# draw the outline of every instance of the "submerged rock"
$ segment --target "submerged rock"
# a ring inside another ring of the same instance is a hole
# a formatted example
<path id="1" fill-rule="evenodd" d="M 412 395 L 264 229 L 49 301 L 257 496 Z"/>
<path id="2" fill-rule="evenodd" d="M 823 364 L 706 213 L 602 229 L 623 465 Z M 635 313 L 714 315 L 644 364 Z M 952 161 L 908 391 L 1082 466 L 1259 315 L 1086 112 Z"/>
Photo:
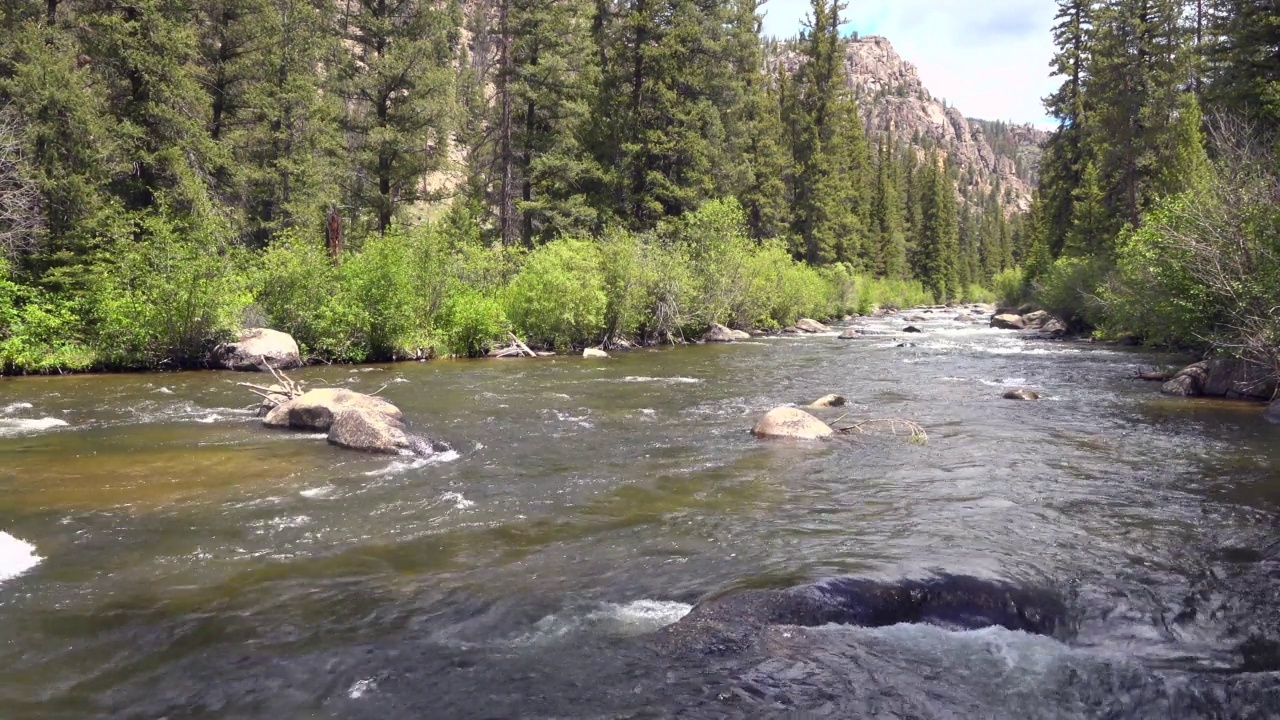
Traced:
<path id="1" fill-rule="evenodd" d="M 794 407 L 781 407 L 773 410 L 760 419 L 752 431 L 756 437 L 804 440 L 816 440 L 831 437 L 835 433 L 828 425 L 812 415 Z"/>
<path id="2" fill-rule="evenodd" d="M 214 350 L 214 358 L 219 365 L 227 369 L 241 371 L 266 371 L 268 367 L 280 370 L 296 368 L 302 365 L 299 348 L 295 340 L 287 333 L 265 328 L 249 328 L 241 331 L 237 342 L 221 345 Z"/>
<path id="3" fill-rule="evenodd" d="M 809 407 L 818 408 L 834 408 L 846 406 L 847 400 L 843 396 L 836 394 L 830 394 L 819 399 L 811 403 Z"/>
<path id="4" fill-rule="evenodd" d="M 1032 401 L 1039 400 L 1040 396 L 1036 393 L 1027 389 L 1015 389 L 1007 392 L 1003 395 L 1003 399 L 1019 401 Z"/>
<path id="5" fill-rule="evenodd" d="M 905 333 L 911 333 L 915 334 L 922 333 L 924 331 L 917 327 L 908 325 L 903 331 Z"/>
<path id="6" fill-rule="evenodd" d="M 1022 316 L 1013 314 L 1001 314 L 993 316 L 990 322 L 990 327 L 999 329 L 1016 330 L 1021 330 L 1026 326 Z"/>
<path id="7" fill-rule="evenodd" d="M 777 625 L 816 627 L 833 624 L 869 627 L 883 627 L 901 624 L 932 624 L 950 628 L 973 629 L 997 627 L 1067 640 L 1076 633 L 1073 619 L 1061 597 L 1048 590 L 1019 588 L 1000 582 L 960 576 L 942 576 L 924 580 L 905 580 L 887 583 L 857 578 L 837 578 L 787 589 L 743 590 L 700 603 L 679 621 L 656 632 L 653 640 L 660 649 L 676 654 L 721 655 L 746 651 L 757 643 L 764 628 Z"/>
<path id="8" fill-rule="evenodd" d="M 957 322 L 971 322 L 974 320 L 973 316 L 966 313 L 962 313 L 954 317 L 953 320 Z"/>
<path id="9" fill-rule="evenodd" d="M 602 359 L 607 359 L 610 357 L 607 352 L 596 348 L 588 348 L 583 351 L 583 358 Z"/>
<path id="10" fill-rule="evenodd" d="M 804 318 L 799 320 L 795 324 L 796 328 L 803 332 L 810 333 L 822 333 L 831 331 L 828 327 L 812 319 Z"/>
<path id="11" fill-rule="evenodd" d="M 1280 424 L 1280 399 L 1277 399 L 1270 404 L 1264 414 L 1264 419 L 1275 424 Z"/>
<path id="12" fill-rule="evenodd" d="M 286 428 L 316 432 L 328 432 L 336 416 L 346 410 L 363 410 L 383 415 L 397 422 L 402 422 L 403 414 L 395 405 L 381 398 L 340 388 L 323 388 L 309 391 L 291 400 L 281 403 L 269 411 L 263 421 L 267 427 Z"/>
<path id="13" fill-rule="evenodd" d="M 839 337 L 839 339 L 844 340 L 851 340 L 856 339 L 860 337 L 860 333 L 855 329 L 849 328 L 844 330 Z"/>

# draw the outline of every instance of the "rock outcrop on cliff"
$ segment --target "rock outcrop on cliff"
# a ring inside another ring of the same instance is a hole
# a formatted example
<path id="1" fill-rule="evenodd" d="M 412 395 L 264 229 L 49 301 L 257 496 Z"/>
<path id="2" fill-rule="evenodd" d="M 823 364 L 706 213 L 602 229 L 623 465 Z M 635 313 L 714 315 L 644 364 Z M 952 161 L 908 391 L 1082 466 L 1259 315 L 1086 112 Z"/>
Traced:
<path id="1" fill-rule="evenodd" d="M 962 193 L 973 198 L 983 197 L 998 182 L 1002 190 L 1002 199 L 1007 211 L 1028 209 L 1036 181 L 1042 144 L 1049 134 L 1032 126 L 969 119 L 957 108 L 936 97 L 925 87 L 916 67 L 898 54 L 887 38 L 876 36 L 847 39 L 844 64 L 848 83 L 857 97 L 861 114 L 871 137 L 876 139 L 891 130 L 897 140 L 912 145 L 923 158 L 926 147 L 936 147 L 958 167 Z M 775 46 L 770 58 L 770 70 L 794 73 L 803 60 L 802 56 L 786 43 Z"/>

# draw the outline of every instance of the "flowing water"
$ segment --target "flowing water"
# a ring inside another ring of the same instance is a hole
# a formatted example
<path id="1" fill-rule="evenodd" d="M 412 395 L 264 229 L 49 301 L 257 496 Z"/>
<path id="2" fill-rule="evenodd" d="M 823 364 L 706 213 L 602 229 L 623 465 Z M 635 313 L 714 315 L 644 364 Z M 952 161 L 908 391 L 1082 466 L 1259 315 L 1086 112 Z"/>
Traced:
<path id="1" fill-rule="evenodd" d="M 1259 406 L 1162 398 L 1154 386 L 1125 378 L 1166 358 L 1092 344 L 1052 342 L 942 319 L 924 322 L 925 334 L 900 337 L 901 319 L 859 321 L 876 335 L 852 341 L 820 336 L 629 352 L 604 362 L 570 358 L 310 368 L 296 377 L 381 393 L 401 407 L 415 429 L 450 442 L 457 452 L 430 461 L 370 456 L 331 448 L 318 436 L 264 430 L 244 407 L 252 398 L 225 372 L 0 380 L 0 718 L 556 718 L 821 716 L 921 718 L 1276 717 L 1280 703 L 1280 613 L 1271 606 L 1280 584 L 1280 428 L 1261 422 Z M 1071 632 L 1050 637 L 994 628 L 970 629 L 922 624 L 756 627 L 747 649 L 669 648 L 652 639 L 702 599 L 746 588 L 787 588 L 843 576 L 890 583 L 948 574 L 1054 593 L 1068 608 Z M 757 416 L 780 404 L 806 402 L 833 391 L 851 403 L 825 419 L 905 418 L 925 426 L 927 446 L 878 433 L 809 445 L 758 441 L 747 433 Z M 1039 403 L 1001 400 L 1009 387 L 1029 387 L 1045 397 Z"/>

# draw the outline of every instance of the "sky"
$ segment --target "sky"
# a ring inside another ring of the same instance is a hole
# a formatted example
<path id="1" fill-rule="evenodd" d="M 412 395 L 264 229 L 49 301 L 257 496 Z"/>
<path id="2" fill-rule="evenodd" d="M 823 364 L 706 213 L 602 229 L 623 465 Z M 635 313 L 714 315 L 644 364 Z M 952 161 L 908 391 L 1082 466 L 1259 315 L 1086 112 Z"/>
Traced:
<path id="1" fill-rule="evenodd" d="M 846 31 L 886 36 L 901 56 L 918 67 L 924 83 L 933 95 L 945 99 L 969 117 L 1050 125 L 1041 101 L 1059 84 L 1048 75 L 1053 48 L 1050 30 L 1055 10 L 1054 0 L 848 0 Z M 765 34 L 785 38 L 795 35 L 808 11 L 810 0 L 768 0 L 763 7 Z"/>

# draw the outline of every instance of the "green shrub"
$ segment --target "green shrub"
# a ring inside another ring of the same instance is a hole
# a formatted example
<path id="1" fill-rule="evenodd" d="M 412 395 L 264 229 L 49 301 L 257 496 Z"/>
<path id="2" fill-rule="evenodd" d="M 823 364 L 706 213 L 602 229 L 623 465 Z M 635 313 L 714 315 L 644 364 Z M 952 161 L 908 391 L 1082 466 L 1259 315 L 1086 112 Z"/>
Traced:
<path id="1" fill-rule="evenodd" d="M 1102 321 L 1104 308 L 1099 293 L 1106 279 L 1108 264 L 1104 259 L 1061 257 L 1050 265 L 1041 277 L 1034 282 L 1034 298 L 1036 303 L 1075 329 L 1096 328 Z"/>
<path id="2" fill-rule="evenodd" d="M 506 313 L 518 331 L 524 334 L 530 342 L 561 348 L 601 342 L 605 329 L 605 317 L 608 301 L 600 271 L 600 258 L 598 249 L 591 241 L 563 238 L 551 242 L 533 251 L 509 286 L 505 295 Z"/>
<path id="3" fill-rule="evenodd" d="M 89 314 L 94 323 L 93 344 L 104 364 L 114 367 L 152 367 L 168 363 L 185 364 L 201 361 L 217 343 L 228 340 L 240 326 L 241 319 L 252 298 L 248 288 L 244 251 L 220 242 L 207 225 L 185 225 L 154 213 L 136 219 L 136 237 L 116 238 L 111 244 L 113 257 L 96 267 L 88 302 Z"/>
<path id="4" fill-rule="evenodd" d="M 502 304 L 499 300 L 472 289 L 461 289 L 451 295 L 437 316 L 435 328 L 443 338 L 450 354 L 471 357 L 477 357 L 485 354 L 494 342 L 504 338 L 508 330 L 508 323 Z"/>
<path id="5" fill-rule="evenodd" d="M 83 324 L 71 304 L 64 300 L 54 298 L 35 288 L 26 287 L 9 279 L 8 270 L 4 260 L 0 257 L 0 372 L 41 372 L 84 369 L 93 365 L 94 355 L 80 340 L 83 333 Z"/>
<path id="6" fill-rule="evenodd" d="M 330 314 L 333 325 L 350 327 L 356 347 L 364 348 L 368 359 L 395 359 L 419 356 L 429 344 L 427 329 L 431 308 L 424 302 L 427 297 L 414 261 L 421 257 L 420 244 L 431 235 L 424 233 L 409 235 L 397 229 L 382 236 L 371 236 L 359 251 L 345 255 L 339 269 L 339 291 Z"/>
<path id="7" fill-rule="evenodd" d="M 1029 300 L 1029 289 L 1026 277 L 1022 269 L 1017 267 L 1006 269 L 996 274 L 992 280 L 993 292 L 995 296 L 995 302 L 1014 307 L 1020 306 Z"/>
<path id="8" fill-rule="evenodd" d="M 333 306 L 340 294 L 338 268 L 319 239 L 307 239 L 297 233 L 289 232 L 276 237 L 259 258 L 254 274 L 255 302 L 265 315 L 268 326 L 291 334 L 299 344 L 304 353 L 319 353 L 325 356 L 342 358 L 348 354 L 342 349 L 350 341 L 353 325 L 335 321 L 340 314 Z"/>

